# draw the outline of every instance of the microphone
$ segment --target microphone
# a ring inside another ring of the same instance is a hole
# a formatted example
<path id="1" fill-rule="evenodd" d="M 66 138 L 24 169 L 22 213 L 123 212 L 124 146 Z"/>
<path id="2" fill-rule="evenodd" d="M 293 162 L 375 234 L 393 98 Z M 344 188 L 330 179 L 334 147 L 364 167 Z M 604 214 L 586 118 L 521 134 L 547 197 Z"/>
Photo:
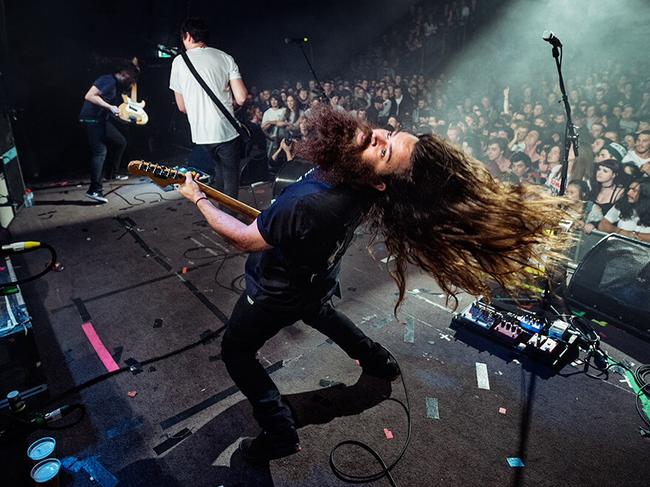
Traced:
<path id="1" fill-rule="evenodd" d="M 37 248 L 41 246 L 41 242 L 31 241 L 27 241 L 23 242 L 16 242 L 0 246 L 0 254 L 16 253 Z"/>
<path id="2" fill-rule="evenodd" d="M 309 40 L 307 36 L 300 38 L 293 38 L 285 37 L 284 39 L 284 43 L 287 44 L 301 44 L 309 42 Z"/>
<path id="3" fill-rule="evenodd" d="M 560 40 L 555 36 L 553 32 L 549 30 L 545 30 L 543 33 L 542 37 L 544 41 L 549 42 L 552 46 L 560 48 L 562 47 L 562 44 Z"/>

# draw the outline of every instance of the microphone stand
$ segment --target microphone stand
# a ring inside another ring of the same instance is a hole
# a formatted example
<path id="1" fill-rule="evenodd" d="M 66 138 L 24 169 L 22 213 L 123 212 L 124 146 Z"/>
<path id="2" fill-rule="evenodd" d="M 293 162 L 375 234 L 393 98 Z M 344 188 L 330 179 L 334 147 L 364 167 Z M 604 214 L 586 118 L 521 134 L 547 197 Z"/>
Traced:
<path id="1" fill-rule="evenodd" d="M 569 153 L 572 147 L 577 158 L 579 146 L 577 129 L 573 123 L 571 115 L 571 109 L 566 92 L 561 68 L 562 64 L 562 46 L 556 38 L 552 48 L 552 54 L 555 61 L 558 73 L 560 90 L 562 94 L 562 99 L 566 113 L 565 139 L 563 159 L 562 158 L 561 180 L 559 192 L 559 196 L 563 196 L 565 192 L 566 188 L 568 173 L 568 159 Z M 548 279 L 546 279 L 540 303 L 540 310 L 539 314 L 543 315 L 547 311 L 551 310 L 551 294 Z"/>
<path id="2" fill-rule="evenodd" d="M 299 45 L 304 58 L 308 66 L 311 73 L 317 84 L 320 88 L 321 92 L 328 102 L 329 103 L 331 102 L 330 98 L 324 89 L 307 55 L 304 48 L 304 42 L 300 42 Z"/>
<path id="3" fill-rule="evenodd" d="M 576 158 L 579 153 L 579 148 L 578 133 L 577 129 L 573 123 L 571 115 L 571 109 L 566 92 L 562 71 L 562 64 L 563 48 L 559 40 L 555 39 L 556 42 L 552 43 L 552 55 L 555 61 L 559 80 L 559 85 L 566 114 L 566 119 L 564 143 L 564 150 L 562 162 L 559 196 L 563 196 L 565 193 L 568 175 L 568 158 L 572 147 Z M 552 308 L 551 303 L 551 293 L 548 276 L 544 284 L 544 288 L 541 303 L 542 313 L 548 311 Z"/>
<path id="4" fill-rule="evenodd" d="M 573 147 L 575 157 L 579 156 L 579 145 L 577 129 L 573 123 L 571 115 L 571 109 L 566 92 L 561 68 L 562 64 L 562 47 L 555 44 L 552 49 L 552 54 L 555 60 L 559 79 L 559 84 L 566 114 L 565 139 L 563 161 L 562 159 L 561 180 L 559 196 L 563 196 L 566 188 L 568 173 L 568 158 L 571 147 Z"/>

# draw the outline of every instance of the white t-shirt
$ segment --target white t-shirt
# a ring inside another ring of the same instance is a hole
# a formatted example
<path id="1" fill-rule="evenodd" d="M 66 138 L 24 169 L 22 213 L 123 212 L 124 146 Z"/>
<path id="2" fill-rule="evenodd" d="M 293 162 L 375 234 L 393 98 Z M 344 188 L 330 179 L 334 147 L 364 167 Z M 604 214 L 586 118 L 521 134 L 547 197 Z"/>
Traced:
<path id="1" fill-rule="evenodd" d="M 638 224 L 638 216 L 635 209 L 630 219 L 622 219 L 621 217 L 620 210 L 614 206 L 609 210 L 605 216 L 605 219 L 619 228 L 623 230 L 641 233 L 650 233 L 650 227 L 645 226 Z"/>
<path id="2" fill-rule="evenodd" d="M 197 144 L 208 144 L 226 142 L 234 139 L 239 135 L 207 94 L 192 74 L 181 56 L 177 56 L 172 63 L 169 88 L 174 91 L 180 93 L 183 97 L 191 130 L 192 141 Z M 204 48 L 194 48 L 187 51 L 188 57 L 200 75 L 231 114 L 233 114 L 233 103 L 229 80 L 241 79 L 238 66 L 232 57 L 224 52 L 210 47 Z"/>
<path id="3" fill-rule="evenodd" d="M 630 162 L 634 162 L 640 169 L 645 163 L 650 162 L 650 158 L 643 159 L 639 157 L 637 153 L 634 151 L 628 151 L 627 153 L 622 160 L 623 163 Z"/>
<path id="4" fill-rule="evenodd" d="M 264 111 L 261 125 L 264 126 L 265 123 L 275 121 L 280 121 L 285 120 L 286 108 L 283 107 L 279 108 L 270 108 Z M 275 125 L 273 125 L 267 130 L 267 134 L 272 137 L 276 137 L 278 135 L 279 127 Z"/>

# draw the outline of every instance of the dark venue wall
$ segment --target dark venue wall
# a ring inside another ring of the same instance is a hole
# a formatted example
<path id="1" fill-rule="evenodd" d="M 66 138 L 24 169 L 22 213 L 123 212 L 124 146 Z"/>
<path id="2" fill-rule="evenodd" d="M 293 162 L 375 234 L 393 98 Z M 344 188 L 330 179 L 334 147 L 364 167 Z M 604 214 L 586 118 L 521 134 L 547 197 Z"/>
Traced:
<path id="1" fill-rule="evenodd" d="M 221 48 L 236 58 L 248 86 L 278 86 L 282 80 L 310 79 L 311 75 L 298 46 L 284 44 L 284 38 L 308 36 L 311 41 L 307 50 L 319 75 L 324 78 L 340 69 L 355 52 L 364 48 L 395 20 L 403 16 L 414 1 L 392 2 L 355 2 L 333 1 L 326 4 L 290 1 L 271 6 L 268 2 L 250 1 L 245 4 L 203 1 L 197 2 L 175 0 L 94 2 L 81 1 L 54 2 L 38 1 L 27 2 L 6 2 L 7 36 L 6 82 L 9 107 L 16 110 L 18 147 L 27 179 L 63 177 L 86 170 L 88 147 L 76 118 L 84 95 L 96 77 L 115 69 L 116 62 L 136 56 L 143 62 L 143 72 L 139 84 L 139 97 L 146 100 L 151 122 L 145 127 L 126 128 L 131 131 L 126 158 L 155 157 L 165 153 L 165 146 L 176 141 L 170 134 L 177 125 L 187 123 L 176 112 L 168 83 L 171 60 L 156 59 L 155 44 L 179 46 L 178 27 L 187 14 L 209 18 L 213 34 L 212 45 Z"/>

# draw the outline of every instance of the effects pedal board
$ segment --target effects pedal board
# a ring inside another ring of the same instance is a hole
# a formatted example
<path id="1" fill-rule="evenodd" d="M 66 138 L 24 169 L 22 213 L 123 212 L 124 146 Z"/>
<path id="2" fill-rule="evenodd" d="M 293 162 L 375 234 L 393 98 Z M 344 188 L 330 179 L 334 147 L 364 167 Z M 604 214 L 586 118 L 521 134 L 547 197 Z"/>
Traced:
<path id="1" fill-rule="evenodd" d="M 498 303 L 486 303 L 480 299 L 473 302 L 453 318 L 453 323 L 464 325 L 468 328 L 480 332 L 513 348 L 517 351 L 530 356 L 553 367 L 561 366 L 563 358 L 573 347 L 577 347 L 575 334 L 569 332 L 570 324 L 558 319 L 551 321 L 515 306 Z"/>

